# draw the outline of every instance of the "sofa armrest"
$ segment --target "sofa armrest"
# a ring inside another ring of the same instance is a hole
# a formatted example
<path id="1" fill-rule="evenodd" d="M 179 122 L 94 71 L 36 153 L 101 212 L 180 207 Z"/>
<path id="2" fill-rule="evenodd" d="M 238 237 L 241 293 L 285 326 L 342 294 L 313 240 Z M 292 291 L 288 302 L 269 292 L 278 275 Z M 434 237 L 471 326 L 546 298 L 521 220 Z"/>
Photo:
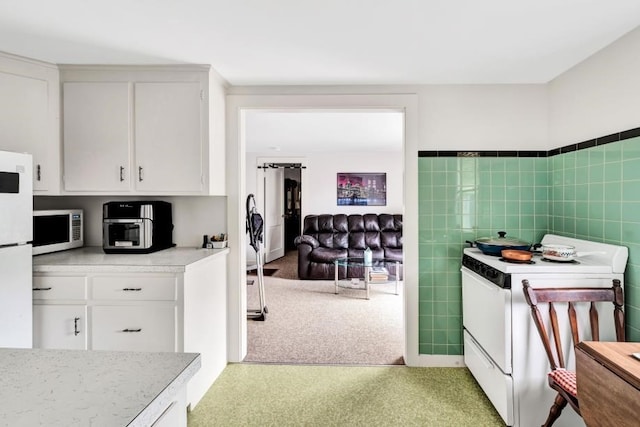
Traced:
<path id="1" fill-rule="evenodd" d="M 298 258 L 298 275 L 299 279 L 310 279 L 310 274 L 309 274 L 311 262 L 310 255 L 314 248 L 319 246 L 317 240 L 310 236 L 297 236 L 294 242 L 297 246 Z M 314 247 L 314 242 L 318 245 Z M 308 239 L 301 239 L 305 237 Z"/>
<path id="2" fill-rule="evenodd" d="M 319 247 L 321 245 L 320 244 L 317 239 L 309 235 L 300 235 L 302 236 L 297 236 L 294 241 L 294 245 L 298 246 L 301 244 L 306 244 L 310 246 L 314 249 Z"/>

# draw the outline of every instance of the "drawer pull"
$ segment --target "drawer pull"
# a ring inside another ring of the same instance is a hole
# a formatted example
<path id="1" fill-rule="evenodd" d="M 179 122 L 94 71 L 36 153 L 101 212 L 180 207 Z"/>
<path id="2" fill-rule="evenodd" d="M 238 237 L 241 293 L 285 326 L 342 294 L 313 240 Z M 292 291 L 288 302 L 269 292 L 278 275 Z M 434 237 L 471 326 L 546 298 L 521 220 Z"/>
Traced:
<path id="1" fill-rule="evenodd" d="M 81 332 L 78 329 L 78 322 L 80 319 L 79 317 L 75 317 L 74 320 L 74 335 L 76 336 Z"/>
<path id="2" fill-rule="evenodd" d="M 141 288 L 123 288 L 123 291 L 140 291 L 143 289 Z"/>
<path id="3" fill-rule="evenodd" d="M 126 329 L 122 330 L 122 332 L 133 333 L 141 332 L 141 328 L 137 328 L 139 329 Z"/>
<path id="4" fill-rule="evenodd" d="M 36 291 L 48 291 L 52 289 L 52 287 L 47 287 L 45 288 L 34 288 L 31 290 Z"/>

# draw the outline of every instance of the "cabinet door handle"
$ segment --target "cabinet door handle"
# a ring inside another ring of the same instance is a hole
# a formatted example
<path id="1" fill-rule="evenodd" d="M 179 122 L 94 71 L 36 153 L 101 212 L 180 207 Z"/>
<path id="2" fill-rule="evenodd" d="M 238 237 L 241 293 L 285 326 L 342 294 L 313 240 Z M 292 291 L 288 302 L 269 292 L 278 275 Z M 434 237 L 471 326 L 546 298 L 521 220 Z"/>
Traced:
<path id="1" fill-rule="evenodd" d="M 124 167 L 122 166 L 120 166 L 120 182 L 123 182 L 124 180 Z"/>
<path id="2" fill-rule="evenodd" d="M 136 333 L 141 332 L 141 328 L 134 329 L 130 329 L 126 328 L 128 329 L 123 329 L 122 332 L 132 333 Z"/>
<path id="3" fill-rule="evenodd" d="M 38 164 L 36 170 L 36 177 L 37 181 L 41 181 L 41 166 L 42 165 Z"/>
<path id="4" fill-rule="evenodd" d="M 75 317 L 74 320 L 74 335 L 76 336 L 81 332 L 78 329 L 78 322 L 80 319 L 79 317 Z"/>
<path id="5" fill-rule="evenodd" d="M 143 289 L 141 288 L 123 288 L 123 291 L 140 291 Z"/>
<path id="6" fill-rule="evenodd" d="M 31 290 L 36 291 L 48 291 L 52 289 L 52 287 L 47 287 L 45 288 L 34 288 Z"/>
<path id="7" fill-rule="evenodd" d="M 142 182 L 143 180 L 143 167 L 139 166 L 139 181 Z"/>

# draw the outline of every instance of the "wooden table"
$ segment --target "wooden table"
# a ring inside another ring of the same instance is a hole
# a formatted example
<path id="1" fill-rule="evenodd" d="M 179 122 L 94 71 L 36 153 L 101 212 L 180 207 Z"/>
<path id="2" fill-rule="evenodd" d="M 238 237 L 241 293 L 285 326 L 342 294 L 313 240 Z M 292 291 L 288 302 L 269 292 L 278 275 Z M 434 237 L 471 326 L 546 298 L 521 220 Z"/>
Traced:
<path id="1" fill-rule="evenodd" d="M 590 342 L 586 341 L 578 344 L 576 348 L 576 364 L 577 390 L 581 414 L 587 426 L 596 426 L 600 427 L 613 426 L 619 427 L 640 425 L 640 361 L 630 355 L 640 351 L 640 343 L 624 342 Z"/>

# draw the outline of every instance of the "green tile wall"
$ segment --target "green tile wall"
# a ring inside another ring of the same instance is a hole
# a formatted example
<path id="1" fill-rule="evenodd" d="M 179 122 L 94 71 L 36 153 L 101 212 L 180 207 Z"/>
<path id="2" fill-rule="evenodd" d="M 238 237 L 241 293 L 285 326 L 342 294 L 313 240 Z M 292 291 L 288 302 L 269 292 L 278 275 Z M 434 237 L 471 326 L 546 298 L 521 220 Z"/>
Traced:
<path id="1" fill-rule="evenodd" d="M 460 260 L 465 241 L 479 237 L 496 235 L 497 231 L 507 231 L 508 235 L 536 243 L 547 232 L 596 241 L 627 246 L 629 250 L 629 261 L 625 275 L 626 314 L 628 341 L 640 341 L 640 137 L 545 158 L 419 157 L 419 354 L 458 355 L 463 354 L 462 339 Z"/>
<path id="2" fill-rule="evenodd" d="M 552 201 L 550 208 L 550 231 L 557 234 L 625 246 L 629 247 L 629 260 L 625 274 L 625 286 L 627 333 L 627 340 L 640 342 L 640 138 L 633 138 L 622 141 L 563 154 L 549 158 Z"/>
<path id="3" fill-rule="evenodd" d="M 419 350 L 421 354 L 462 355 L 462 322 L 460 260 L 467 240 L 472 241 L 479 237 L 498 235 L 498 231 L 507 231 L 508 235 L 533 242 L 538 241 L 548 228 L 549 208 L 548 185 L 549 179 L 548 158 L 422 157 L 419 161 L 419 233 L 420 237 L 419 264 Z"/>

